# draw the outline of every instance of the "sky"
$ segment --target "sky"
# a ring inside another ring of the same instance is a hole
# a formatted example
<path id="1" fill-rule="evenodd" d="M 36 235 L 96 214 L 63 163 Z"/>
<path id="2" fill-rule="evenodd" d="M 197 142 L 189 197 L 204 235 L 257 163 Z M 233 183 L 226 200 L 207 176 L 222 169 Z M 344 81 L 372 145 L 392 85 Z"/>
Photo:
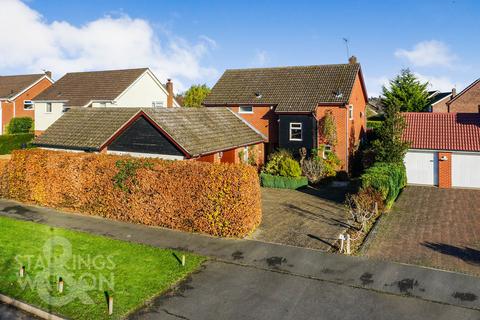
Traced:
<path id="1" fill-rule="evenodd" d="M 369 96 L 381 94 L 381 88 L 403 68 L 410 68 L 421 80 L 430 82 L 429 89 L 447 91 L 455 87 L 459 90 L 480 77 L 480 0 L 381 0 L 293 1 L 271 0 L 243 1 L 137 0 L 68 1 L 62 0 L 0 0 L 0 40 L 0 74 L 38 73 L 44 70 L 51 70 L 56 80 L 67 72 L 142 67 L 149 67 L 162 82 L 172 77 L 177 93 L 186 90 L 190 85 L 205 83 L 212 86 L 227 68 L 241 68 L 346 63 L 349 55 L 355 55 L 361 64 Z M 348 52 L 344 40 L 348 39 Z"/>

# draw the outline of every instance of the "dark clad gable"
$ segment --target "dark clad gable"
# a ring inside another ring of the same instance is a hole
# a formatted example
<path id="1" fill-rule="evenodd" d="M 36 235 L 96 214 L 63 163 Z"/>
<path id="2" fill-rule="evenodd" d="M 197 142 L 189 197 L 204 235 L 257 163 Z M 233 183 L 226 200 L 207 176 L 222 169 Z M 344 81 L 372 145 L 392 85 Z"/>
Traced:
<path id="1" fill-rule="evenodd" d="M 177 147 L 161 132 L 142 116 L 140 117 L 124 131 L 112 142 L 107 150 L 114 151 L 145 153 L 179 156 L 184 156 L 181 150 Z"/>

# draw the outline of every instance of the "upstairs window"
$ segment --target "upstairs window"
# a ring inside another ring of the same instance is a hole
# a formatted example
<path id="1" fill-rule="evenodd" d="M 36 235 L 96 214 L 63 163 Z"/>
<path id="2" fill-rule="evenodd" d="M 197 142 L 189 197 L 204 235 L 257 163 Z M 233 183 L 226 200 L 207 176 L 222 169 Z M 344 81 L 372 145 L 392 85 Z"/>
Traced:
<path id="1" fill-rule="evenodd" d="M 45 112 L 47 113 L 51 113 L 52 111 L 52 103 L 48 102 L 46 103 Z"/>
<path id="2" fill-rule="evenodd" d="M 353 120 L 354 116 L 353 105 L 349 105 L 348 109 L 349 115 L 349 120 Z"/>
<path id="3" fill-rule="evenodd" d="M 163 108 L 164 106 L 164 105 L 163 101 L 153 101 L 152 103 L 152 107 L 155 108 Z"/>
<path id="4" fill-rule="evenodd" d="M 323 152 L 323 158 L 326 159 L 327 159 L 328 154 L 332 152 L 332 147 L 329 145 L 324 145 Z"/>
<path id="5" fill-rule="evenodd" d="M 290 123 L 290 127 L 289 140 L 292 141 L 302 141 L 302 123 Z"/>
<path id="6" fill-rule="evenodd" d="M 34 108 L 34 104 L 33 102 L 29 100 L 25 100 L 24 103 L 23 108 L 24 106 L 24 110 L 33 110 Z"/>
<path id="7" fill-rule="evenodd" d="M 253 114 L 253 107 L 251 106 L 240 106 L 239 109 L 239 113 L 244 114 Z"/>

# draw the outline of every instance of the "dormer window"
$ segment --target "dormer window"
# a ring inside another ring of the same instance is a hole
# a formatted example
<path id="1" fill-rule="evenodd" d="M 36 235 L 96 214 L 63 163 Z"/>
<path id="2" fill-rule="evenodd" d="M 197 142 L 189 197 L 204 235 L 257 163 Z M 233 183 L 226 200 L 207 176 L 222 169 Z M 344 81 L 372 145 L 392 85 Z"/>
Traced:
<path id="1" fill-rule="evenodd" d="M 239 109 L 239 113 L 242 114 L 253 114 L 253 106 L 240 106 Z"/>
<path id="2" fill-rule="evenodd" d="M 24 103 L 23 108 L 24 106 L 24 110 L 33 110 L 34 108 L 34 103 L 30 100 L 25 100 Z"/>

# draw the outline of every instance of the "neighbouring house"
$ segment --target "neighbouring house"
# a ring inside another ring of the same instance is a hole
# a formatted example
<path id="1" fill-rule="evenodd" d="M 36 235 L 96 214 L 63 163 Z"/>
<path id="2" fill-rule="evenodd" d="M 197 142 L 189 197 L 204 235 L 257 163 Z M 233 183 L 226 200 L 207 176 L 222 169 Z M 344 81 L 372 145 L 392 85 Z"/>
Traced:
<path id="1" fill-rule="evenodd" d="M 27 117 L 34 118 L 34 107 L 32 99 L 40 93 L 52 85 L 54 82 L 51 77 L 51 73 L 48 71 L 42 74 L 15 75 L 5 76 L 0 76 L 0 135 L 6 133 L 6 127 L 12 118 L 17 117 Z"/>
<path id="2" fill-rule="evenodd" d="M 432 112 L 448 112 L 448 103 L 456 94 L 456 90 L 454 87 L 451 92 L 431 91 L 428 92 L 429 104 L 429 111 Z"/>
<path id="3" fill-rule="evenodd" d="M 169 79 L 164 86 L 148 68 L 83 72 L 68 73 L 57 81 L 52 86 L 34 98 L 35 113 L 35 132 L 40 134 L 61 117 L 64 112 L 72 108 L 79 108 L 90 107 L 94 108 L 123 107 L 179 107 L 173 96 L 173 84 Z"/>
<path id="4" fill-rule="evenodd" d="M 226 108 L 208 109 L 202 108 L 73 108 L 64 114 L 43 133 L 34 140 L 34 144 L 39 147 L 67 151 L 104 153 L 145 157 L 154 157 L 173 160 L 179 160 L 190 159 L 209 162 L 239 163 L 241 162 L 261 164 L 263 157 L 263 144 L 265 137 L 238 116 Z"/>
<path id="5" fill-rule="evenodd" d="M 385 107 L 382 101 L 381 97 L 370 97 L 367 102 L 366 110 L 367 118 L 369 117 L 383 114 L 384 112 Z"/>
<path id="6" fill-rule="evenodd" d="M 277 148 L 290 149 L 295 152 L 304 147 L 309 150 L 324 148 L 329 151 L 329 146 L 324 146 L 325 142 L 321 132 L 322 121 L 328 111 L 335 117 L 337 136 L 337 144 L 334 150 L 341 161 L 341 170 L 349 171 L 349 160 L 358 146 L 366 129 L 366 113 L 367 94 L 360 65 L 353 56 L 347 64 L 241 69 L 226 70 L 205 100 L 204 105 L 209 108 L 227 107 L 240 116 L 268 138 L 264 147 L 267 154 Z"/>
<path id="7" fill-rule="evenodd" d="M 468 86 L 466 88 L 456 95 L 447 103 L 448 107 L 448 112 L 465 113 L 480 113 L 480 78 L 479 78 Z"/>
<path id="8" fill-rule="evenodd" d="M 406 127 L 403 137 L 405 141 L 411 142 L 411 146 L 405 157 L 405 161 L 408 184 L 414 184 L 438 186 L 442 188 L 459 187 L 480 188 L 480 114 L 464 113 L 404 113 L 406 121 Z"/>

